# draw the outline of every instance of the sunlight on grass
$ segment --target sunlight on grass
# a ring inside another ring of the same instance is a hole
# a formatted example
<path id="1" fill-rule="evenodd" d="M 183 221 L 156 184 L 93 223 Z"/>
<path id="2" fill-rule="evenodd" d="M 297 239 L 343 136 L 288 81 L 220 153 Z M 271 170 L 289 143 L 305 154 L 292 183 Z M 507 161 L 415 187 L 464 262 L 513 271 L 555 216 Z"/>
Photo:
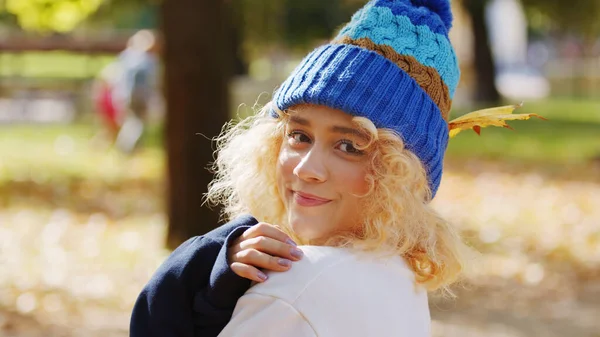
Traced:
<path id="1" fill-rule="evenodd" d="M 144 148 L 134 156 L 128 156 L 121 153 L 105 144 L 91 142 L 95 131 L 93 125 L 77 125 L 19 126 L 4 127 L 0 135 L 0 181 L 13 180 L 21 181 L 30 180 L 42 182 L 57 178 L 71 178 L 100 179 L 106 182 L 115 182 L 127 179 L 157 179 L 162 175 L 164 167 L 164 153 L 160 147 L 153 146 Z"/>
<path id="2" fill-rule="evenodd" d="M 0 62 L 3 66 L 0 69 L 0 76 L 19 76 L 35 78 L 51 77 L 52 78 L 86 78 L 95 76 L 104 66 L 113 61 L 115 57 L 111 55 L 92 56 L 67 52 L 55 51 L 53 52 L 30 52 L 18 54 L 10 53 L 0 53 Z"/>
<path id="3" fill-rule="evenodd" d="M 482 129 L 481 137 L 471 131 L 465 131 L 449 141 L 448 158 L 469 158 L 478 157 L 484 159 L 517 160 L 527 163 L 585 163 L 600 156 L 600 101 L 550 100 L 546 101 L 526 103 L 524 107 L 514 113 L 536 113 L 550 120 L 544 121 L 534 118 L 527 121 L 509 121 L 508 123 L 514 130 L 491 127 Z"/>

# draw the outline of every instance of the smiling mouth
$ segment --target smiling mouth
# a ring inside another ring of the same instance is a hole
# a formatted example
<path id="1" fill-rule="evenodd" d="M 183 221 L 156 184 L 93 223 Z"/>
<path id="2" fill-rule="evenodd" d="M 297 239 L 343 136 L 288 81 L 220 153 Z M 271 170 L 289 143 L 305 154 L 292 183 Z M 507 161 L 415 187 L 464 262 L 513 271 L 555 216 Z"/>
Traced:
<path id="1" fill-rule="evenodd" d="M 323 205 L 328 203 L 332 201 L 331 200 L 322 198 L 309 194 L 301 192 L 296 191 L 292 191 L 294 200 L 298 205 L 306 207 L 311 207 Z"/>

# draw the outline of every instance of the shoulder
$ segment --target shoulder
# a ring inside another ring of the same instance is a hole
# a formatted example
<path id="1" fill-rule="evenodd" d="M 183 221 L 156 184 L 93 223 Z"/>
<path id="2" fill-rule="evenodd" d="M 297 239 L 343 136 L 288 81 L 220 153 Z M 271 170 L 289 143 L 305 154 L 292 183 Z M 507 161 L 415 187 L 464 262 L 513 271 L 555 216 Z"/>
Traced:
<path id="1" fill-rule="evenodd" d="M 158 269 L 152 281 L 157 282 L 162 279 L 174 279 L 181 280 L 191 278 L 191 282 L 197 282 L 199 278 L 205 278 L 206 274 L 210 272 L 220 250 L 230 234 L 238 232 L 242 232 L 258 222 L 254 218 L 248 215 L 237 218 L 203 235 L 190 238 L 174 250 Z"/>
<path id="2" fill-rule="evenodd" d="M 399 328 L 414 332 L 413 336 L 424 336 L 428 333 L 430 318 L 426 291 L 417 285 L 414 280 L 414 274 L 402 257 L 360 252 L 347 249 L 324 247 L 306 247 L 301 247 L 306 254 L 302 260 L 293 264 L 292 269 L 286 272 L 269 274 L 269 280 L 250 289 L 248 293 L 261 294 L 278 298 L 293 305 L 315 328 L 334 329 L 343 325 L 370 334 L 377 335 L 376 331 L 388 332 L 392 329 Z M 339 325 L 333 324 L 337 318 Z"/>
<path id="3" fill-rule="evenodd" d="M 291 301 L 302 293 L 318 288 L 325 284 L 332 286 L 335 284 L 336 289 L 344 290 L 349 289 L 358 284 L 364 284 L 387 286 L 395 288 L 402 287 L 414 289 L 414 274 L 401 257 L 362 252 L 343 248 L 307 246 L 300 246 L 305 255 L 302 260 L 293 263 L 292 268 L 285 272 L 270 272 L 268 281 L 255 286 L 249 291 L 254 292 L 275 292 L 281 289 L 285 291 L 284 297 Z"/>
<path id="4" fill-rule="evenodd" d="M 327 274 L 331 273 L 332 268 L 337 269 L 355 258 L 345 250 L 331 247 L 301 246 L 299 248 L 303 251 L 304 255 L 301 260 L 293 263 L 291 269 L 285 272 L 281 272 L 267 271 L 268 279 L 266 282 L 257 284 L 250 289 L 250 293 L 265 294 L 281 298 L 289 302 L 293 302 L 301 293 L 306 291 L 307 286 L 317 283 Z"/>

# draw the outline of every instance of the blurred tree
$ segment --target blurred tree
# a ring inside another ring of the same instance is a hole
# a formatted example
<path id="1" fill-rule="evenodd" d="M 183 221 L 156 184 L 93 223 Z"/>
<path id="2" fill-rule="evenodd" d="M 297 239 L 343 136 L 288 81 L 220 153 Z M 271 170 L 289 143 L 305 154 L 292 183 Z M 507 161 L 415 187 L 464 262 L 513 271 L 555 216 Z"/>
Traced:
<path id="1" fill-rule="evenodd" d="M 335 30 L 348 21 L 349 17 L 360 7 L 365 4 L 367 0 L 305 0 L 301 1 L 293 0 L 274 1 L 270 0 L 237 0 L 234 7 L 239 13 L 237 23 L 244 35 L 242 39 L 244 55 L 249 59 L 253 59 L 275 45 L 282 45 L 290 49 L 304 52 L 314 46 L 315 41 L 331 38 Z"/>
<path id="2" fill-rule="evenodd" d="M 224 1 L 172 0 L 163 0 L 160 12 L 164 42 L 163 51 L 164 69 L 164 82 L 167 113 L 166 118 L 166 139 L 169 187 L 168 196 L 169 227 L 167 245 L 173 249 L 189 237 L 207 232 L 218 225 L 218 212 L 202 206 L 202 196 L 212 178 L 212 174 L 205 169 L 213 159 L 213 152 L 210 141 L 205 138 L 212 138 L 217 135 L 228 118 L 228 84 L 231 66 L 229 36 L 230 16 Z"/>
<path id="3" fill-rule="evenodd" d="M 244 17 L 244 7 L 236 1 L 227 1 L 226 4 L 228 5 L 231 16 L 232 23 L 229 30 L 229 42 L 232 64 L 232 74 L 238 76 L 244 75 L 248 74 L 248 67 L 249 69 L 248 61 L 245 55 L 243 46 L 245 35 L 246 37 L 245 26 L 243 25 Z"/>
<path id="4" fill-rule="evenodd" d="M 471 19 L 471 26 L 474 38 L 474 65 L 476 77 L 475 93 L 474 97 L 476 101 L 495 104 L 500 100 L 500 96 L 495 84 L 496 76 L 495 65 L 490 45 L 489 35 L 486 20 L 485 10 L 489 0 L 462 0 L 462 4 L 468 13 Z"/>
<path id="5" fill-rule="evenodd" d="M 332 35 L 341 25 L 346 23 L 352 15 L 360 6 L 364 5 L 364 1 L 332 0 L 327 1 L 317 0 L 306 0 L 302 1 L 290 0 L 284 0 L 285 6 L 283 23 L 284 27 L 282 37 L 284 42 L 289 46 L 311 47 L 315 40 L 324 39 L 330 39 Z"/>

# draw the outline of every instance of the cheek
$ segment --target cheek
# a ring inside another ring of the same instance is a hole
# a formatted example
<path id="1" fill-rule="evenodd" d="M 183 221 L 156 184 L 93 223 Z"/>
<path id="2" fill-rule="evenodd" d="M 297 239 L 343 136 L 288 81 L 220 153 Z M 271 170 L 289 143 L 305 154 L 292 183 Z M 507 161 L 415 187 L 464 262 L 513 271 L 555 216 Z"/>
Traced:
<path id="1" fill-rule="evenodd" d="M 290 180 L 293 175 L 293 171 L 297 164 L 299 160 L 298 156 L 288 149 L 286 147 L 284 143 L 279 152 L 277 160 L 277 166 L 276 171 L 277 179 L 280 185 L 285 184 L 285 182 Z"/>
<path id="2" fill-rule="evenodd" d="M 354 195 L 360 196 L 367 193 L 369 189 L 369 185 L 366 179 L 367 173 L 368 171 L 364 164 L 352 163 L 354 164 L 345 165 L 338 170 L 338 186 L 345 192 L 349 195 L 354 198 L 360 198 L 355 196 Z"/>

